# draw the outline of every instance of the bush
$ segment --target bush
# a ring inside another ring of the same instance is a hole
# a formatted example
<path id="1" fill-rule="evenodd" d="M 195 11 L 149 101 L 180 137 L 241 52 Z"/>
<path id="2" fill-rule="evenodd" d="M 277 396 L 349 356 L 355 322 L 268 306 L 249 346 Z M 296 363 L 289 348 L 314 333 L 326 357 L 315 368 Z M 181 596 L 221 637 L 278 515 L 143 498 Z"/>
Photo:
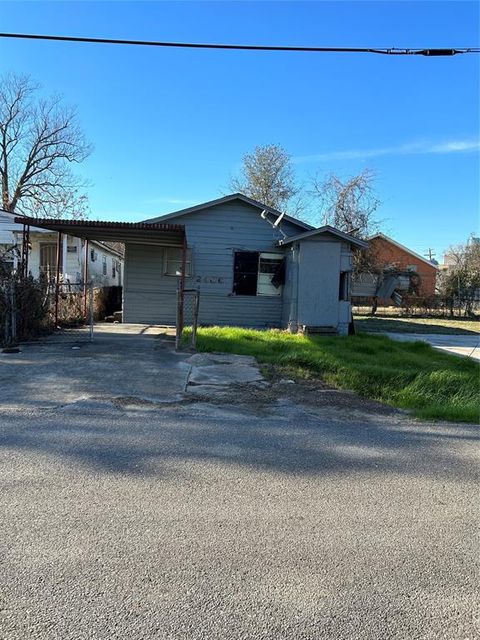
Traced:
<path id="1" fill-rule="evenodd" d="M 13 343 L 15 339 L 23 341 L 34 338 L 51 330 L 51 324 L 49 316 L 48 289 L 46 283 L 38 281 L 30 276 L 23 278 L 20 274 L 8 273 L 0 264 L 0 343 L 4 345 Z M 15 327 L 12 326 L 15 321 Z"/>

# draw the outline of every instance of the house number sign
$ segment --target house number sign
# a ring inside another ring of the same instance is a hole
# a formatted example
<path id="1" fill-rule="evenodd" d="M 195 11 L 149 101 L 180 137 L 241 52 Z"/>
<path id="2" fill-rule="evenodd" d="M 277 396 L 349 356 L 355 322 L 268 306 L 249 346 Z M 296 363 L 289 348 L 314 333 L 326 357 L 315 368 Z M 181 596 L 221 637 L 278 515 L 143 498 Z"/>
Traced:
<path id="1" fill-rule="evenodd" d="M 208 276 L 197 276 L 195 282 L 198 283 L 219 284 L 223 284 L 224 280 L 224 278 L 222 277 Z"/>

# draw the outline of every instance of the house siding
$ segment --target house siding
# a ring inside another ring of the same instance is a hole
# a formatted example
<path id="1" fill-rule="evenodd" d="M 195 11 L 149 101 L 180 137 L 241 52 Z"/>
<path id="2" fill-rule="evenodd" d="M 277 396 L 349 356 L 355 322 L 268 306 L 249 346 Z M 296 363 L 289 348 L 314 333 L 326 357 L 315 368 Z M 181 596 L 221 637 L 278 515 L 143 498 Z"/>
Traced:
<path id="1" fill-rule="evenodd" d="M 344 334 L 348 328 L 350 302 L 344 302 L 341 310 L 338 298 L 340 269 L 348 271 L 351 267 L 350 245 L 332 235 L 313 237 L 309 240 L 279 247 L 278 240 L 299 234 L 299 227 L 288 221 L 282 221 L 279 227 L 273 227 L 271 222 L 262 218 L 258 208 L 237 199 L 168 219 L 169 223 L 184 225 L 191 258 L 191 276 L 186 278 L 186 289 L 200 289 L 199 323 L 203 325 L 227 325 L 257 328 L 291 327 L 293 331 L 300 325 L 329 326 Z M 165 275 L 165 247 L 129 244 L 126 248 L 124 279 L 124 322 L 173 325 L 176 320 L 176 305 L 178 278 Z M 234 254 L 237 250 L 279 253 L 286 257 L 286 281 L 280 296 L 242 296 L 233 294 Z M 187 302 L 185 310 L 185 323 L 189 324 L 191 311 Z"/>
<path id="2" fill-rule="evenodd" d="M 192 267 L 192 276 L 186 279 L 186 288 L 198 288 L 200 292 L 200 302 L 199 317 L 202 324 L 237 325 L 262 328 L 282 326 L 283 296 L 237 296 L 232 294 L 233 282 L 233 254 L 235 250 L 262 251 L 284 253 L 275 243 L 286 235 L 298 234 L 298 227 L 290 223 L 282 223 L 281 228 L 273 228 L 270 222 L 261 218 L 258 209 L 240 201 L 234 201 L 176 218 L 170 218 L 169 223 L 185 224 L 188 246 L 191 251 Z M 128 322 L 174 324 L 176 317 L 176 298 L 177 278 L 163 275 L 164 248 L 142 245 L 127 245 L 124 281 L 124 320 Z"/>
<path id="3" fill-rule="evenodd" d="M 122 285 L 123 259 L 116 253 L 96 242 L 91 242 L 90 246 L 97 253 L 97 260 L 92 262 L 90 258 L 90 251 L 88 258 L 88 278 L 97 286 L 118 286 Z M 67 247 L 77 247 L 75 252 L 64 251 L 63 243 L 61 259 L 64 270 L 64 276 L 72 282 L 78 282 L 83 280 L 84 246 L 82 240 L 74 236 L 64 235 L 63 242 L 67 241 Z M 46 243 L 56 245 L 58 237 L 57 233 L 38 228 L 31 227 L 29 239 L 31 247 L 28 263 L 29 271 L 34 278 L 40 277 L 40 245 Z M 0 216 L 0 247 L 16 245 L 21 253 L 23 225 L 14 222 L 15 214 L 1 211 Z M 114 262 L 120 265 L 120 272 L 113 278 L 112 267 Z M 107 262 L 107 274 L 103 275 L 103 256 Z"/>
<path id="4" fill-rule="evenodd" d="M 323 326 L 337 328 L 339 323 L 339 282 L 341 251 L 341 242 L 322 242 L 320 252 L 316 241 L 304 241 L 299 244 L 298 313 L 298 324 L 308 326 Z"/>

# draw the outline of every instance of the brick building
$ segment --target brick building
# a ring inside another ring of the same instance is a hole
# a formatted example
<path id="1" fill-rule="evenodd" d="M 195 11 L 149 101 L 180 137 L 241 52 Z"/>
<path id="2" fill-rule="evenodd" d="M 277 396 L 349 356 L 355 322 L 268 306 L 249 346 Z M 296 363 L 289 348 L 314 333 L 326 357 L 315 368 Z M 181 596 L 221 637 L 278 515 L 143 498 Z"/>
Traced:
<path id="1" fill-rule="evenodd" d="M 385 268 L 392 267 L 407 271 L 413 271 L 418 274 L 420 280 L 419 295 L 428 297 L 435 295 L 436 285 L 436 280 L 438 268 L 435 264 L 380 232 L 369 238 L 369 244 L 375 253 L 378 264 Z"/>

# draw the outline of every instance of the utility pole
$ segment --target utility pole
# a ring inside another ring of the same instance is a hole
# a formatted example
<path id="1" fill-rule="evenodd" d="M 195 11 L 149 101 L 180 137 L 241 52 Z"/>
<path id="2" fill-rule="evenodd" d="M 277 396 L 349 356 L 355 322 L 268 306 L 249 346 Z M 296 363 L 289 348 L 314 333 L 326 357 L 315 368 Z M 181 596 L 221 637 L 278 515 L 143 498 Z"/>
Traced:
<path id="1" fill-rule="evenodd" d="M 431 262 L 434 257 L 435 257 L 435 253 L 433 249 L 432 248 L 428 248 L 427 251 L 428 252 L 424 254 Z"/>

